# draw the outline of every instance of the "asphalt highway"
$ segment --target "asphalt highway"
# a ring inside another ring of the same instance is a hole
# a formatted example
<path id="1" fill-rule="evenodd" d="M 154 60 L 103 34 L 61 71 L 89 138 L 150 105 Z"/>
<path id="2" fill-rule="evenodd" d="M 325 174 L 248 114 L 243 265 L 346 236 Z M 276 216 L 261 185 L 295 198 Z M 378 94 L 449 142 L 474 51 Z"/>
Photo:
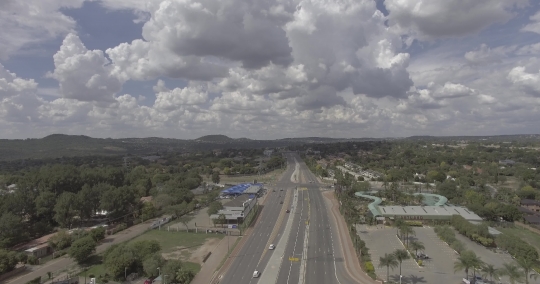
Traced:
<path id="1" fill-rule="evenodd" d="M 285 199 L 286 190 L 291 196 L 293 193 L 293 188 L 285 188 L 284 185 L 291 185 L 290 180 L 295 168 L 295 162 L 293 158 L 288 158 L 288 166 L 285 173 L 275 187 L 266 191 L 268 195 L 257 222 L 252 233 L 238 254 L 232 256 L 234 260 L 227 272 L 219 283 L 236 284 L 253 283 L 257 283 L 260 278 L 253 278 L 253 272 L 257 270 L 263 273 L 270 256 L 274 251 L 268 250 L 269 240 L 273 231 L 277 232 L 274 244 L 276 244 L 283 229 L 279 225 L 276 229 L 276 224 L 281 211 L 286 210 L 291 205 L 279 203 Z M 285 190 L 280 191 L 281 187 Z M 272 189 L 276 190 L 274 193 Z"/>
<path id="2" fill-rule="evenodd" d="M 288 165 L 286 172 L 273 188 L 269 188 L 267 198 L 258 221 L 238 255 L 230 256 L 235 258 L 233 262 L 220 283 L 240 284 L 249 283 L 256 283 L 265 284 L 269 283 L 320 284 L 344 284 L 357 283 L 350 276 L 346 270 L 342 254 L 342 247 L 339 239 L 336 225 L 331 222 L 329 217 L 331 213 L 322 194 L 321 190 L 325 185 L 321 185 L 298 155 L 294 154 L 287 155 Z M 286 190 L 292 196 L 297 193 L 297 204 L 278 204 L 283 200 Z M 285 230 L 289 213 L 280 221 L 278 217 L 281 212 L 290 208 L 295 208 L 290 212 L 293 214 L 289 229 Z M 276 247 L 285 246 L 279 250 L 283 255 L 271 257 L 277 251 L 267 250 L 270 237 L 272 242 Z M 256 269 L 261 272 L 261 278 L 253 278 L 253 273 Z M 276 192 L 271 191 L 275 188 Z"/>

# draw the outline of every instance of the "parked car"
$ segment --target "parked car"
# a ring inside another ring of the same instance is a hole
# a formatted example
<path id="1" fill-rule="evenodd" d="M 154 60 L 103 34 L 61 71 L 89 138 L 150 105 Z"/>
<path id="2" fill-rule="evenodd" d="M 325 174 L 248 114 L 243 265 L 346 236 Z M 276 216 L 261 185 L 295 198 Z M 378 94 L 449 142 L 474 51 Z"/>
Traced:
<path id="1" fill-rule="evenodd" d="M 269 249 L 270 250 L 274 250 L 275 249 L 275 245 L 274 244 L 270 244 Z"/>

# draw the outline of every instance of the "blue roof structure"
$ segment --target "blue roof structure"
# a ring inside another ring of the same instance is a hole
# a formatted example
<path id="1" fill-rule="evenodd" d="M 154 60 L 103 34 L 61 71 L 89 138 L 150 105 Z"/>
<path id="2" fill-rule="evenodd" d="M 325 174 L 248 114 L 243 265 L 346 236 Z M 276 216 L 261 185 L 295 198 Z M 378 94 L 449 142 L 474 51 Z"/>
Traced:
<path id="1" fill-rule="evenodd" d="M 366 198 L 368 199 L 372 199 L 373 201 L 372 203 L 368 204 L 368 207 L 370 211 L 374 217 L 381 216 L 382 216 L 377 207 L 381 202 L 382 204 L 382 199 L 378 197 L 369 195 L 365 195 L 359 192 L 357 192 L 354 194 L 358 197 Z"/>
<path id="2" fill-rule="evenodd" d="M 255 184 L 249 183 L 245 183 L 243 184 L 239 184 L 222 191 L 221 193 L 223 194 L 234 195 L 239 195 L 244 193 L 249 187 L 254 185 L 258 186 L 262 186 L 262 184 Z"/>

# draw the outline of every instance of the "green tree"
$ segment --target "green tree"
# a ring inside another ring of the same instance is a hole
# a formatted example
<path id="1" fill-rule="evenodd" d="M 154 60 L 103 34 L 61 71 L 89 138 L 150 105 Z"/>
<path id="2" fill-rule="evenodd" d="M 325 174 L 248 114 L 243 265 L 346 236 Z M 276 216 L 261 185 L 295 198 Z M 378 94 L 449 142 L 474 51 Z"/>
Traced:
<path id="1" fill-rule="evenodd" d="M 0 249 L 0 275 L 8 272 L 14 269 L 16 266 L 18 262 L 17 254 L 14 252 Z"/>
<path id="2" fill-rule="evenodd" d="M 217 214 L 218 211 L 224 208 L 221 202 L 217 201 L 214 201 L 210 203 L 207 210 L 208 215 Z"/>
<path id="3" fill-rule="evenodd" d="M 70 257 L 74 259 L 80 264 L 84 262 L 95 250 L 97 245 L 95 241 L 89 236 L 86 237 L 82 238 L 81 238 L 75 241 L 71 246 L 68 253 Z"/>
<path id="4" fill-rule="evenodd" d="M 99 206 L 100 200 L 100 192 L 96 191 L 98 189 L 87 184 L 86 183 L 78 193 L 77 192 L 76 201 L 77 207 L 80 213 L 80 218 L 87 219 L 91 217 Z"/>
<path id="5" fill-rule="evenodd" d="M 397 249 L 394 253 L 394 255 L 396 259 L 399 263 L 400 275 L 402 275 L 402 269 L 401 271 L 402 262 L 410 258 L 409 252 L 403 249 Z"/>
<path id="6" fill-rule="evenodd" d="M 107 269 L 110 274 L 116 279 L 123 279 L 124 275 L 124 268 L 132 269 L 136 266 L 139 260 L 136 253 L 132 247 L 125 244 L 121 244 L 112 247 L 107 250 L 104 255 L 104 265 Z"/>
<path id="7" fill-rule="evenodd" d="M 195 274 L 190 270 L 184 269 L 186 268 L 182 268 L 177 272 L 176 277 L 176 282 L 177 280 L 179 284 L 187 284 L 191 283 L 191 282 L 195 276 Z"/>
<path id="8" fill-rule="evenodd" d="M 105 233 L 106 231 L 104 227 L 93 228 L 89 233 L 89 235 L 96 243 L 104 239 L 105 237 Z"/>
<path id="9" fill-rule="evenodd" d="M 218 171 L 214 171 L 212 174 L 212 182 L 216 184 L 219 184 L 220 180 L 220 176 Z"/>
<path id="10" fill-rule="evenodd" d="M 2 212 L 0 215 L 0 246 L 5 248 L 13 245 L 19 242 L 20 238 L 24 235 L 22 218 L 10 212 Z"/>
<path id="11" fill-rule="evenodd" d="M 71 228 L 72 223 L 74 218 L 77 214 L 76 208 L 77 202 L 75 194 L 70 192 L 63 192 L 58 198 L 55 206 L 54 207 L 55 214 L 54 219 L 61 227 L 66 228 Z"/>
<path id="12" fill-rule="evenodd" d="M 468 278 L 468 272 L 470 268 L 473 268 L 473 276 L 475 276 L 475 272 L 476 268 L 481 268 L 483 264 L 482 260 L 472 251 L 463 251 L 454 263 L 454 272 L 461 271 L 459 270 L 464 270 L 466 274 L 466 278 Z"/>
<path id="13" fill-rule="evenodd" d="M 490 282 L 492 282 L 493 278 L 493 277 L 497 277 L 499 274 L 498 268 L 497 270 L 494 266 L 495 265 L 488 264 L 486 264 L 481 268 L 482 276 L 485 278 L 489 277 L 490 278 Z"/>
<path id="14" fill-rule="evenodd" d="M 147 220 L 154 217 L 157 211 L 153 204 L 151 202 L 147 202 L 143 204 L 141 217 L 142 217 L 143 220 Z"/>
<path id="15" fill-rule="evenodd" d="M 39 194 L 35 201 L 36 210 L 37 216 L 46 220 L 53 221 L 54 217 L 54 207 L 56 203 L 56 195 L 52 192 L 46 190 L 42 190 Z"/>
<path id="16" fill-rule="evenodd" d="M 51 248 L 55 250 L 61 250 L 70 247 L 72 242 L 72 236 L 66 231 L 68 230 L 60 230 L 48 240 L 48 242 Z"/>
<path id="17" fill-rule="evenodd" d="M 166 264 L 163 266 L 162 270 L 162 274 L 164 275 L 168 275 L 168 279 L 176 279 L 177 277 L 178 272 L 181 271 L 182 267 L 182 262 L 179 260 L 170 259 L 172 260 L 167 260 Z"/>
<path id="18" fill-rule="evenodd" d="M 146 276 L 152 278 L 154 278 L 158 276 L 158 268 L 162 267 L 164 265 L 165 261 L 161 255 L 156 253 L 152 255 L 143 261 L 143 272 L 144 270 Z"/>
<path id="19" fill-rule="evenodd" d="M 424 250 L 425 248 L 424 244 L 422 242 L 416 241 L 411 241 L 411 244 L 410 242 L 409 247 L 410 249 L 415 251 L 415 255 L 418 255 L 418 250 Z"/>
<path id="20" fill-rule="evenodd" d="M 400 265 L 394 254 L 386 254 L 382 257 L 380 257 L 380 260 L 379 267 L 386 267 L 387 269 L 387 281 L 389 281 L 389 270 L 391 266 L 393 269 Z"/>
<path id="21" fill-rule="evenodd" d="M 528 258 L 519 257 L 515 259 L 517 263 L 523 270 L 523 272 L 525 280 L 525 284 L 529 284 L 529 278 L 532 278 L 536 280 L 538 278 L 538 274 L 534 269 L 536 265 L 536 261 L 532 260 Z"/>
<path id="22" fill-rule="evenodd" d="M 503 267 L 501 270 L 501 275 L 506 275 L 509 279 L 511 284 L 515 284 L 517 282 L 522 282 L 524 277 L 523 278 L 524 274 L 523 271 L 516 265 L 512 263 L 505 263 L 504 265 L 503 263 Z"/>

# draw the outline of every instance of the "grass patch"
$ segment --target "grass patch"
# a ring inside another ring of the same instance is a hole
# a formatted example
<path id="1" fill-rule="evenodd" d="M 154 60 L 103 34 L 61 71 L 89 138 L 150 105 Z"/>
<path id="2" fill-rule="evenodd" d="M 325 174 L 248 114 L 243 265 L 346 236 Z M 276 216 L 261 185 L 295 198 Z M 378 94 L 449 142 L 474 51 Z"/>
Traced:
<path id="1" fill-rule="evenodd" d="M 197 263 L 191 262 L 183 262 L 183 266 L 187 269 L 192 271 L 195 275 L 196 274 L 200 271 L 201 267 L 201 265 Z"/>
<path id="2" fill-rule="evenodd" d="M 534 247 L 540 254 L 540 235 L 527 229 L 519 227 L 515 226 L 517 227 L 511 228 L 507 228 L 497 227 L 497 231 L 498 230 L 507 235 L 512 236 L 516 238 L 521 239 L 529 244 Z"/>
<path id="3" fill-rule="evenodd" d="M 207 239 L 212 238 L 217 238 L 221 239 L 225 236 L 222 234 L 216 234 L 194 233 L 170 231 L 166 231 L 163 227 L 162 230 L 152 230 L 145 233 L 129 241 L 129 243 L 145 240 L 154 240 L 159 242 L 161 246 L 162 252 L 166 253 L 171 251 L 175 248 L 180 246 L 185 247 L 192 247 L 199 246 L 205 243 Z"/>

